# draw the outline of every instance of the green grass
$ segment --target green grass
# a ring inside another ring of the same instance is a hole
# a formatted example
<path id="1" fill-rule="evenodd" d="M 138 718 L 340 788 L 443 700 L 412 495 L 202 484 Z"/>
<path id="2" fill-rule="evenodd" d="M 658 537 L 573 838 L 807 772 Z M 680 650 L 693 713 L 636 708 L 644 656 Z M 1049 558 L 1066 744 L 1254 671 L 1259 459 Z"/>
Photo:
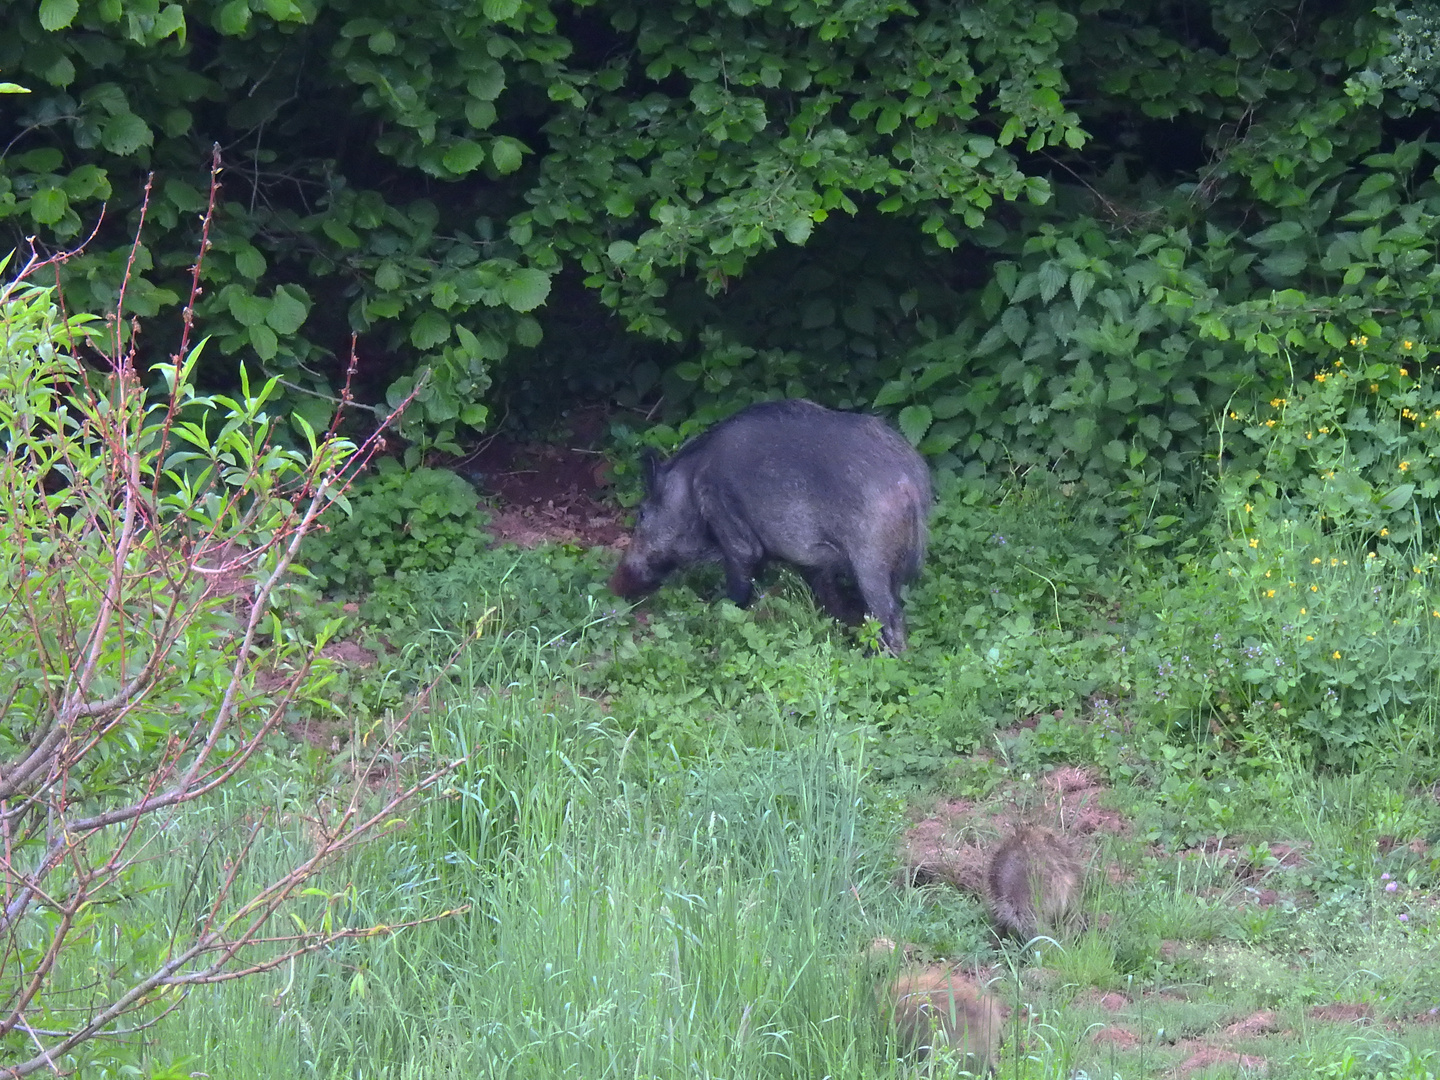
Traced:
<path id="1" fill-rule="evenodd" d="M 361 733 L 392 722 L 397 706 L 482 618 L 487 620 L 404 738 L 402 769 L 468 752 L 469 762 L 397 831 L 354 852 L 296 912 L 308 921 L 330 911 L 353 925 L 395 924 L 470 905 L 466 913 L 337 947 L 249 980 L 195 991 L 180 1012 L 117 1050 L 95 1043 L 84 1076 L 165 1075 L 276 1077 L 776 1077 L 894 1078 L 914 1072 L 893 1060 L 876 1017 L 877 971 L 863 953 L 876 935 L 913 943 L 922 957 L 982 966 L 1011 1013 L 998 1075 L 1017 1079 L 1164 1076 L 1205 1047 L 1265 1059 L 1268 1077 L 1425 1077 L 1436 1073 L 1440 1023 L 1424 1018 L 1440 1001 L 1440 825 L 1428 622 L 1386 622 L 1417 599 L 1409 579 L 1375 593 L 1371 576 L 1326 574 L 1334 611 L 1357 610 L 1350 631 L 1396 627 L 1395 647 L 1373 646 L 1379 668 L 1345 689 L 1352 712 L 1325 712 L 1322 656 L 1298 656 L 1294 697 L 1276 696 L 1287 623 L 1263 604 L 1264 565 L 1232 577 L 1227 558 L 1146 559 L 1118 544 L 1100 517 L 1052 492 L 1019 490 L 988 504 L 954 493 L 938 518 L 930 571 L 911 595 L 914 649 L 904 659 L 866 655 L 783 573 L 751 612 L 711 603 L 681 582 L 648 601 L 643 624 L 604 596 L 600 559 L 571 552 L 493 552 L 451 571 L 398 578 L 370 611 L 392 648 L 375 674 L 349 671 L 334 702 Z M 907 806 L 963 797 L 985 812 L 1040 809 L 1050 768 L 1082 763 L 1104 778 L 1126 832 L 1095 837 L 1084 929 L 1038 952 L 994 942 L 978 900 L 948 886 L 900 887 L 895 856 Z M 126 899 L 131 954 L 153 953 L 176 918 L 190 918 L 261 807 L 278 811 L 244 871 L 255 882 L 284 870 L 306 847 L 306 808 L 350 782 L 326 755 L 281 740 L 248 782 L 173 822 Z M 1312 552 L 1350 540 L 1309 534 L 1275 565 L 1311 566 Z M 1253 1062 L 1219 1057 L 1194 1076 L 1253 1076 Z M 1369 1007 L 1365 1022 L 1314 1010 L 1333 1003 Z M 1339 752 L 1359 716 L 1378 737 Z M 1264 1031 L 1230 1034 L 1227 1026 L 1274 1012 Z M 1283 866 L 1270 844 L 1299 853 Z"/>

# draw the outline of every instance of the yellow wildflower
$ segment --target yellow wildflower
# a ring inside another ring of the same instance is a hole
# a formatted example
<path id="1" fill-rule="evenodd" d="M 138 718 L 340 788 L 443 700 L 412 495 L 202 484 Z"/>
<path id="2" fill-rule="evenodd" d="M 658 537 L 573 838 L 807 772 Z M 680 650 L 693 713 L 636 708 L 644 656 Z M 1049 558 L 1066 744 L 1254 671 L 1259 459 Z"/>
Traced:
<path id="1" fill-rule="evenodd" d="M 1266 426 L 1273 428 L 1276 424 L 1276 420 L 1272 418 L 1266 421 Z"/>
<path id="2" fill-rule="evenodd" d="M 1413 342 L 1406 340 L 1402 342 L 1403 349 L 1408 350 L 1413 348 Z"/>
<path id="3" fill-rule="evenodd" d="M 1320 564 L 1321 560 L 1318 556 L 1312 559 L 1312 565 L 1316 565 Z"/>
<path id="4" fill-rule="evenodd" d="M 1324 382 L 1327 377 L 1325 373 L 1317 373 L 1314 377 L 1315 381 L 1320 382 Z"/>
<path id="5" fill-rule="evenodd" d="M 1258 548 L 1259 542 L 1257 538 L 1251 538 L 1248 543 L 1250 548 Z"/>
<path id="6" fill-rule="evenodd" d="M 1330 564 L 1332 567 L 1339 564 L 1339 559 L 1331 557 Z"/>
<path id="7" fill-rule="evenodd" d="M 1399 471 L 1403 472 L 1408 471 L 1409 465 L 1409 461 L 1402 461 L 1399 465 Z"/>
<path id="8" fill-rule="evenodd" d="M 1310 587 L 1310 591 L 1314 592 L 1318 591 L 1318 586 L 1313 583 Z"/>
<path id="9" fill-rule="evenodd" d="M 1273 598 L 1275 594 L 1275 589 L 1270 589 L 1266 591 L 1265 596 L 1268 598 Z"/>
<path id="10" fill-rule="evenodd" d="M 1313 635 L 1306 635 L 1306 642 L 1313 642 L 1314 640 Z"/>
<path id="11" fill-rule="evenodd" d="M 1302 607 L 1300 610 L 1300 615 L 1306 615 L 1308 612 L 1307 608 Z"/>
<path id="12" fill-rule="evenodd" d="M 1341 659 L 1341 651 L 1337 650 L 1332 653 L 1332 658 L 1337 660 Z"/>
<path id="13" fill-rule="evenodd" d="M 1383 537 L 1388 536 L 1389 531 L 1387 527 L 1380 529 L 1380 536 Z"/>
<path id="14" fill-rule="evenodd" d="M 1338 359 L 1334 361 L 1333 366 L 1337 368 L 1343 367 L 1343 360 Z"/>
<path id="15" fill-rule="evenodd" d="M 1371 559 L 1376 558 L 1376 552 L 1367 552 L 1367 558 Z"/>
<path id="16" fill-rule="evenodd" d="M 1401 377 L 1408 377 L 1408 369 L 1403 367 L 1399 368 L 1399 373 Z"/>

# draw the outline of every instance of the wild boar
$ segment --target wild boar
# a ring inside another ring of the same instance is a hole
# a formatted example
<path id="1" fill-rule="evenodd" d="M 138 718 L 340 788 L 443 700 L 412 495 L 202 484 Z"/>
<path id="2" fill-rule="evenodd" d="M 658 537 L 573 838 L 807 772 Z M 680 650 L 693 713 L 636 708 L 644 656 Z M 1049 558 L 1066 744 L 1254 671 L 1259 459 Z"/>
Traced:
<path id="1" fill-rule="evenodd" d="M 997 1002 L 967 979 L 937 966 L 905 971 L 882 992 L 882 1005 L 892 1018 L 899 1053 L 928 1066 L 941 1048 L 949 1048 L 961 1068 L 978 1076 L 995 1071 L 1003 1032 L 1003 1017 Z"/>
<path id="2" fill-rule="evenodd" d="M 1053 933 L 1062 927 L 1077 906 L 1083 889 L 1082 870 L 1066 842 L 1048 829 L 1021 825 L 1002 840 L 991 857 L 986 877 L 987 898 L 994 923 L 1000 933 L 1028 941 L 1041 932 Z"/>
<path id="3" fill-rule="evenodd" d="M 831 410 L 804 399 L 763 402 L 742 410 L 687 443 L 668 460 L 645 459 L 645 491 L 631 541 L 609 583 L 615 594 L 631 600 L 656 589 L 673 570 L 713 560 L 724 565 L 728 597 L 742 608 L 752 601 L 755 575 L 772 559 L 793 565 L 806 580 L 822 608 L 845 623 L 858 623 L 867 611 L 881 623 L 884 645 L 898 654 L 907 644 L 900 590 L 920 571 L 924 556 L 932 487 L 926 463 L 904 438 L 876 417 Z"/>

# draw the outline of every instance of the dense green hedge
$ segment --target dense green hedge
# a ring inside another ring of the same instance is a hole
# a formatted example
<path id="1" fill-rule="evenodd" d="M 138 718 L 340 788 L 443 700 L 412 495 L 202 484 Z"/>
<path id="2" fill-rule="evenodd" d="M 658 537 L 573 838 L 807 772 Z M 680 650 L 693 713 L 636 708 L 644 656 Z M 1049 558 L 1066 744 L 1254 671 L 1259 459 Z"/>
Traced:
<path id="1" fill-rule="evenodd" d="M 33 233 L 44 250 L 91 240 L 61 271 L 70 308 L 107 311 L 120 298 L 133 315 L 173 317 L 188 296 L 215 144 L 224 164 L 197 316 L 214 341 L 209 379 L 224 382 L 240 358 L 280 376 L 289 407 L 319 428 L 329 421 L 354 332 L 359 335 L 358 397 L 392 404 L 426 378 L 404 434 L 440 447 L 487 423 L 498 399 L 522 416 L 575 394 L 705 420 L 761 394 L 806 393 L 838 404 L 893 409 L 905 431 L 944 467 L 1045 466 L 1143 500 L 1175 491 L 1221 450 L 1221 420 L 1278 396 L 1364 339 L 1373 359 L 1424 361 L 1433 338 L 1435 184 L 1428 126 L 1438 15 L 1346 2 L 1293 12 L 1239 0 L 1192 3 L 842 0 L 377 2 L 49 0 L 1 4 L 0 78 L 8 80 L 0 176 L 0 216 L 17 246 Z M 1231 432 L 1222 451 L 1250 463 L 1264 447 Z M 141 247 L 130 248 L 151 170 Z"/>

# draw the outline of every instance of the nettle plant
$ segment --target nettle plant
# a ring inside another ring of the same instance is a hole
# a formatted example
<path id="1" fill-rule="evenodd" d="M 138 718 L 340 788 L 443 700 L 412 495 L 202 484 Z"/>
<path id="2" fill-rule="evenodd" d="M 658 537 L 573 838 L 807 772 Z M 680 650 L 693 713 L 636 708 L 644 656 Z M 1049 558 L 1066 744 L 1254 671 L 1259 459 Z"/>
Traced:
<path id="1" fill-rule="evenodd" d="M 1233 410 L 1226 419 L 1243 426 L 1242 437 L 1264 449 L 1264 468 L 1223 476 L 1219 486 L 1225 531 L 1210 567 L 1232 586 L 1223 604 L 1234 622 L 1215 637 L 1208 667 L 1213 700 L 1224 700 L 1232 718 L 1288 732 L 1309 743 L 1323 760 L 1342 760 L 1385 735 L 1411 739 L 1428 718 L 1423 704 L 1435 686 L 1434 646 L 1440 631 L 1440 543 L 1435 500 L 1440 491 L 1440 393 L 1430 372 L 1420 366 L 1424 344 L 1407 338 L 1388 343 L 1357 334 L 1348 353 L 1245 415 Z"/>
<path id="2" fill-rule="evenodd" d="M 353 593 L 369 588 L 379 580 L 405 572 L 442 570 L 455 563 L 471 560 L 483 550 L 485 515 L 479 510 L 477 492 L 468 482 L 450 470 L 423 468 L 407 470 L 392 458 L 378 460 L 376 472 L 355 484 L 343 501 L 347 516 L 330 518 L 325 529 L 308 536 L 300 557 L 323 586 Z"/>

